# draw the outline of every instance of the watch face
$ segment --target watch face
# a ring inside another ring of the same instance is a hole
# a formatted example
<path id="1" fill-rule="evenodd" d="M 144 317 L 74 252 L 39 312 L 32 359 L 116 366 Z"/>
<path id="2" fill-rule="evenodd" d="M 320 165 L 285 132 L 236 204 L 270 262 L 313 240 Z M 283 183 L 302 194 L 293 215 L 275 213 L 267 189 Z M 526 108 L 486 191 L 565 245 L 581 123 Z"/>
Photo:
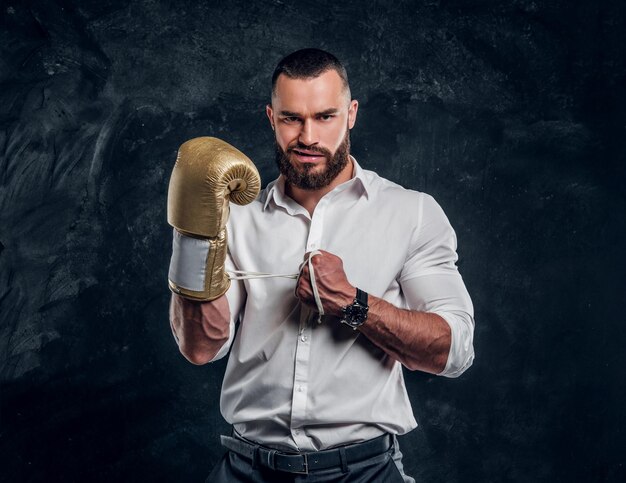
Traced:
<path id="1" fill-rule="evenodd" d="M 344 308 L 344 320 L 348 325 L 355 326 L 359 326 L 363 324 L 367 318 L 368 308 L 357 303 L 351 305 Z"/>

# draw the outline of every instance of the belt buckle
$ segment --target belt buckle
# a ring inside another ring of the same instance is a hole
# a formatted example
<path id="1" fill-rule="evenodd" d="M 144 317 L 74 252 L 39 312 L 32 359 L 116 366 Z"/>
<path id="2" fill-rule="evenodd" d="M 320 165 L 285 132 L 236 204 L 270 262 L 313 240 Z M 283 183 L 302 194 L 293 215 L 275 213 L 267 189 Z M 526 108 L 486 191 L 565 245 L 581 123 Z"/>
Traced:
<path id="1" fill-rule="evenodd" d="M 303 469 L 302 471 L 298 471 L 294 470 L 293 473 L 298 474 L 303 474 L 307 475 L 309 474 L 308 461 L 308 457 L 307 453 L 302 453 L 301 455 L 303 458 Z"/>

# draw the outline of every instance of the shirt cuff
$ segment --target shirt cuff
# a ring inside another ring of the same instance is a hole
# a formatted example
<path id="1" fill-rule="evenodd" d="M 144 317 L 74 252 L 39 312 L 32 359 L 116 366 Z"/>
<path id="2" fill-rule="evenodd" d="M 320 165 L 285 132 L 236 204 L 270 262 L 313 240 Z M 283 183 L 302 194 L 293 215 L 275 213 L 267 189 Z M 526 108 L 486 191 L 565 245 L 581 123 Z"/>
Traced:
<path id="1" fill-rule="evenodd" d="M 449 324 L 451 331 L 451 344 L 446 365 L 443 371 L 437 375 L 452 378 L 458 377 L 472 365 L 474 358 L 473 336 L 474 328 L 474 322 L 472 316 L 464 312 L 435 311 L 435 313 L 443 318 Z"/>

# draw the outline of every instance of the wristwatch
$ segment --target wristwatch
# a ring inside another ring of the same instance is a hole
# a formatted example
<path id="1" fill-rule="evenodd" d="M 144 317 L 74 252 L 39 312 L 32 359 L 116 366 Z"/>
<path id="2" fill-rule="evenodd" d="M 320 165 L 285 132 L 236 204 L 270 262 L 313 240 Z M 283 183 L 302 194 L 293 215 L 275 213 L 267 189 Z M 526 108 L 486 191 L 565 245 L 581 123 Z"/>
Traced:
<path id="1" fill-rule="evenodd" d="M 353 303 L 342 308 L 343 316 L 341 322 L 351 327 L 355 330 L 362 325 L 366 321 L 368 313 L 368 293 L 357 288 L 356 297 L 353 302 Z"/>

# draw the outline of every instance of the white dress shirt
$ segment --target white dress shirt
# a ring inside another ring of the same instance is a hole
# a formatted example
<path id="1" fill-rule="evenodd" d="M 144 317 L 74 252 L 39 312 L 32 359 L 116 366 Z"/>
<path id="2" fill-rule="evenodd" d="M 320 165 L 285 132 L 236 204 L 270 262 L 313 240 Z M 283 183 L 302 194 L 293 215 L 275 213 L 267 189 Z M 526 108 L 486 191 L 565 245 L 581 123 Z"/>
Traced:
<path id="1" fill-rule="evenodd" d="M 402 366 L 365 337 L 332 317 L 326 317 L 318 324 L 316 311 L 302 305 L 294 295 L 296 280 L 283 278 L 265 278 L 233 282 L 227 294 L 231 312 L 230 338 L 214 359 L 230 353 L 221 394 L 221 412 L 238 433 L 248 439 L 276 448 L 309 451 L 371 439 L 385 432 L 404 434 L 417 426 L 404 383 Z M 473 362 L 473 306 L 456 266 L 456 236 L 443 211 L 430 195 L 404 188 L 360 167 L 353 157 L 354 166 L 353 177 L 324 196 L 316 206 L 313 216 L 285 194 L 283 176 L 271 182 L 254 202 L 244 207 L 232 204 L 228 225 L 229 247 L 228 269 L 287 274 L 296 274 L 306 252 L 322 249 L 341 257 L 350 284 L 401 308 L 437 313 L 451 326 L 452 344 L 443 376 L 457 377 Z"/>

